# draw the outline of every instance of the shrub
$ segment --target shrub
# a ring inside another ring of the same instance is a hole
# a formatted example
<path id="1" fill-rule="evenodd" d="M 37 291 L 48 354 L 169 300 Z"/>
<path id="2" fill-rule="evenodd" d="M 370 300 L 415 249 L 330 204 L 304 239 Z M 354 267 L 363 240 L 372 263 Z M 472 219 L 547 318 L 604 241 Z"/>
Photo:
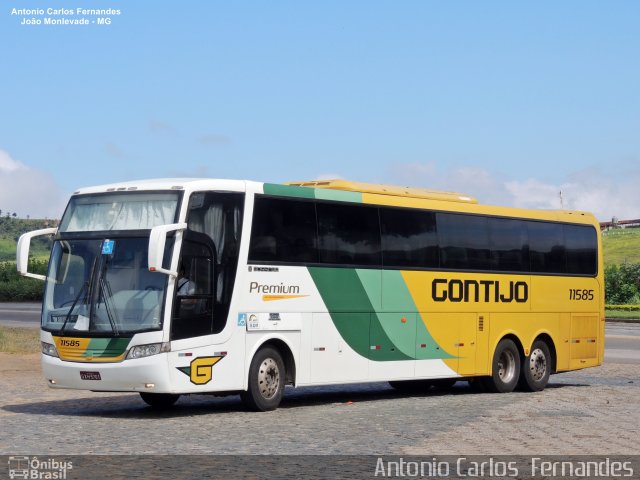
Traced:
<path id="1" fill-rule="evenodd" d="M 640 303 L 640 264 L 633 264 L 625 263 L 619 266 L 615 265 L 611 265 L 605 268 L 605 294 L 607 303 L 614 304 L 635 304 Z"/>
<path id="2" fill-rule="evenodd" d="M 14 262 L 0 262 L 0 301 L 41 301 L 43 296 L 44 282 L 38 280 L 20 276 L 16 270 L 16 266 Z M 29 271 L 33 273 L 46 274 L 47 266 L 47 262 L 42 260 L 29 260 Z"/>

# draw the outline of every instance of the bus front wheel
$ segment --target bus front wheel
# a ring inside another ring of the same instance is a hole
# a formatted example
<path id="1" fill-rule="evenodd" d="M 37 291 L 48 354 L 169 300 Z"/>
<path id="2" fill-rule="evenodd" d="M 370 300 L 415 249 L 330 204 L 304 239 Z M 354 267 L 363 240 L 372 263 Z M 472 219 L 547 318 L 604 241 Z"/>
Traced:
<path id="1" fill-rule="evenodd" d="M 176 403 L 180 396 L 179 394 L 166 394 L 154 393 L 140 392 L 141 399 L 150 406 L 157 408 L 167 408 L 171 406 Z"/>
<path id="2" fill-rule="evenodd" d="M 551 355 L 547 343 L 541 340 L 536 340 L 531 349 L 530 355 L 523 360 L 522 371 L 520 382 L 522 388 L 532 392 L 543 390 L 546 386 L 549 379 L 551 367 Z"/>
<path id="3" fill-rule="evenodd" d="M 275 410 L 279 405 L 283 397 L 285 381 L 286 377 L 284 363 L 282 357 L 277 349 L 269 346 L 260 349 L 253 358 L 249 369 L 248 386 L 247 391 L 241 393 L 241 397 L 246 406 L 255 411 L 266 411 Z"/>
<path id="4" fill-rule="evenodd" d="M 506 338 L 499 342 L 494 353 L 492 365 L 492 375 L 484 379 L 485 387 L 487 391 L 497 393 L 507 393 L 513 391 L 517 385 L 520 375 L 521 368 L 520 355 L 518 348 L 513 340 Z"/>

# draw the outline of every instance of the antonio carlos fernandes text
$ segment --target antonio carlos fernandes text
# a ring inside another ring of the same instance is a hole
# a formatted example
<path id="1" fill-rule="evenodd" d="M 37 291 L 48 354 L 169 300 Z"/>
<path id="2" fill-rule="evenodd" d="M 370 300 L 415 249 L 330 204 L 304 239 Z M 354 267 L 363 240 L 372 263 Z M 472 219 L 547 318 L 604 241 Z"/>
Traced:
<path id="1" fill-rule="evenodd" d="M 74 9 L 68 9 L 62 8 L 58 9 L 54 8 L 40 9 L 19 9 L 13 8 L 10 15 L 36 15 L 41 16 L 46 14 L 54 16 L 59 15 L 69 16 L 76 15 L 88 16 L 91 15 L 107 15 L 105 16 L 121 15 L 121 10 L 109 8 L 107 9 L 87 9 L 78 7 Z"/>

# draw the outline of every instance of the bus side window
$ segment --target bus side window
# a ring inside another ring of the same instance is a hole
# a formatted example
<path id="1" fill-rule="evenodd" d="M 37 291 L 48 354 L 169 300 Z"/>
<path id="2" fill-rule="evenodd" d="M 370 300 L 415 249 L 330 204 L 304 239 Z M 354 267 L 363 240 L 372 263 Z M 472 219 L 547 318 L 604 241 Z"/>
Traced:
<path id="1" fill-rule="evenodd" d="M 314 202 L 306 201 L 256 196 L 255 202 L 249 256 L 250 261 L 258 263 L 262 262 L 317 263 L 316 215 Z"/>
<path id="2" fill-rule="evenodd" d="M 444 213 L 438 212 L 437 217 L 437 225 L 440 248 L 440 264 L 441 268 L 454 269 L 489 270 L 489 231 L 486 217 L 462 214 Z"/>
<path id="3" fill-rule="evenodd" d="M 565 249 L 564 244 L 562 224 L 549 223 L 543 222 L 528 222 L 530 249 L 531 271 L 535 273 L 539 272 L 544 273 L 565 273 L 566 269 Z"/>

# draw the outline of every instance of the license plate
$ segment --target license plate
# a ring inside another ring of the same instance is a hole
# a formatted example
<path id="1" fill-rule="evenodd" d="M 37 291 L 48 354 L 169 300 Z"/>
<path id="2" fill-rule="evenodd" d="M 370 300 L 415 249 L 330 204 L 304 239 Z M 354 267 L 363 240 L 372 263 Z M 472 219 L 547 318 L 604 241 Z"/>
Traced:
<path id="1" fill-rule="evenodd" d="M 84 371 L 80 371 L 80 376 L 82 380 L 101 380 L 100 372 Z"/>

